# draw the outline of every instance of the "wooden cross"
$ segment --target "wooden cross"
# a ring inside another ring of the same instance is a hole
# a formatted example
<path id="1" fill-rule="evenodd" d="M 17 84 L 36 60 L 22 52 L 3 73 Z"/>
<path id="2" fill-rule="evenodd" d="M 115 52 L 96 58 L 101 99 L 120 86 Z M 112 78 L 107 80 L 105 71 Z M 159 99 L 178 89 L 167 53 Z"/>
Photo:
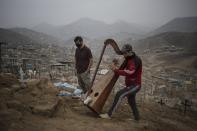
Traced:
<path id="1" fill-rule="evenodd" d="M 186 113 L 188 108 L 186 107 L 191 107 L 192 104 L 191 101 L 190 101 L 187 99 L 185 99 L 183 103 L 182 101 L 182 105 L 184 105 L 184 116 Z"/>

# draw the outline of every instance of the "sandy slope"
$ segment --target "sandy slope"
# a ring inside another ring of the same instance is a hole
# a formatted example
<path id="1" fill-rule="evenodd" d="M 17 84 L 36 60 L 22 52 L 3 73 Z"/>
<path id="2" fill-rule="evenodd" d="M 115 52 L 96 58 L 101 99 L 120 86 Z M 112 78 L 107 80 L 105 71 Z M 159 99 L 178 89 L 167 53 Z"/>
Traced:
<path id="1" fill-rule="evenodd" d="M 20 84 L 14 86 L 11 83 L 5 86 L 1 84 L 0 93 L 1 106 L 0 107 L 0 130 L 3 131 L 66 131 L 112 131 L 132 131 L 164 131 L 168 130 L 169 131 L 173 130 L 182 131 L 195 131 L 197 128 L 197 117 L 189 114 L 185 116 L 180 112 L 166 107 L 161 107 L 159 104 L 148 101 L 142 102 L 138 100 L 138 103 L 141 116 L 141 120 L 138 122 L 134 122 L 132 114 L 130 109 L 125 99 L 120 106 L 114 114 L 112 120 L 107 120 L 99 118 L 92 112 L 86 107 L 83 105 L 81 101 L 77 99 L 73 99 L 69 97 L 57 97 L 56 95 L 57 91 L 52 85 L 50 81 L 46 80 L 39 81 L 32 81 L 28 83 L 26 88 L 21 88 Z M 113 99 L 113 93 L 106 103 L 103 112 L 107 111 Z M 8 77 L 6 79 L 11 81 L 16 80 L 14 77 L 7 76 L 3 75 L 5 76 L 1 76 L 1 80 L 4 80 L 4 77 Z M 55 108 L 51 105 L 57 105 Z M 54 103 L 58 100 L 58 104 Z M 138 94 L 138 98 L 141 96 Z"/>

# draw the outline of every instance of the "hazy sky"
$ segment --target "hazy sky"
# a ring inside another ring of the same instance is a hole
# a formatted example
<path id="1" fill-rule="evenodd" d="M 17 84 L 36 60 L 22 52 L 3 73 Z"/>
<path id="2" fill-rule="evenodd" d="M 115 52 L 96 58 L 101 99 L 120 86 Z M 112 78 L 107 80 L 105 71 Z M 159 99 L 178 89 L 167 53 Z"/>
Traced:
<path id="1" fill-rule="evenodd" d="M 22 26 L 24 27 L 33 26 L 44 22 L 56 25 L 64 25 L 84 17 L 88 17 L 93 19 L 100 20 L 105 22 L 110 23 L 114 22 L 118 20 L 123 20 L 127 22 L 134 23 L 142 24 L 148 26 L 159 25 L 163 24 L 172 19 L 176 17 L 197 16 L 197 0 L 0 0 L 0 27 L 5 27 Z"/>

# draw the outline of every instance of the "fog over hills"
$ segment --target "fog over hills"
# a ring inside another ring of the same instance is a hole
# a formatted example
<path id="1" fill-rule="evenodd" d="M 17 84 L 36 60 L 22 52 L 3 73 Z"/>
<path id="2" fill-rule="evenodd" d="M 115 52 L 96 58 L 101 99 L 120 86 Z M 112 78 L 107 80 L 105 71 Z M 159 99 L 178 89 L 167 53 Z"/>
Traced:
<path id="1" fill-rule="evenodd" d="M 111 24 L 107 24 L 101 21 L 99 21 L 87 18 L 83 18 L 76 21 L 67 25 L 61 26 L 54 26 L 47 24 L 41 24 L 36 26 L 31 29 L 48 34 L 64 40 L 67 40 L 77 35 L 81 35 L 92 39 L 107 37 L 111 37 L 112 36 L 116 37 L 117 35 L 121 35 L 123 32 L 123 35 L 127 33 L 128 35 L 129 33 L 131 38 L 132 37 L 138 38 L 142 35 L 143 35 L 149 31 L 150 31 L 150 28 L 140 26 L 140 25 L 135 24 L 131 24 L 123 21 L 119 21 L 115 23 Z"/>
<path id="2" fill-rule="evenodd" d="M 153 36 L 143 39 L 140 40 L 135 43 L 136 48 L 140 49 L 138 50 L 153 49 L 166 46 L 174 46 L 183 48 L 188 51 L 195 52 L 196 52 L 197 48 L 197 44 L 196 46 L 197 40 L 197 32 L 167 32 L 163 33 Z"/>
<path id="3" fill-rule="evenodd" d="M 0 35 L 1 41 L 5 41 L 13 43 L 13 42 L 18 43 L 32 43 L 49 44 L 62 45 L 72 47 L 73 45 L 73 40 L 76 35 L 81 35 L 84 39 L 85 43 L 95 49 L 99 49 L 103 41 L 108 38 L 114 38 L 117 42 L 128 43 L 135 44 L 135 46 L 140 47 L 137 49 L 145 50 L 146 48 L 163 46 L 168 45 L 173 45 L 182 47 L 191 50 L 195 52 L 196 46 L 195 42 L 197 37 L 195 32 L 197 31 L 196 26 L 197 28 L 197 17 L 188 17 L 186 18 L 177 18 L 165 24 L 151 33 L 147 33 L 147 28 L 141 27 L 137 25 L 127 23 L 123 21 L 119 21 L 113 24 L 107 24 L 103 22 L 86 18 L 84 18 L 64 26 L 55 26 L 45 23 L 36 26 L 32 29 L 22 28 L 0 29 L 1 37 Z M 145 38 L 145 33 L 149 37 Z"/>
<path id="4" fill-rule="evenodd" d="M 91 19 L 87 18 L 82 18 L 78 20 L 67 25 L 60 26 L 56 26 L 45 23 L 43 23 L 32 28 L 32 29 L 36 31 L 45 33 L 63 40 L 65 41 L 69 40 L 74 37 L 74 36 L 79 35 L 86 37 L 90 39 L 100 39 L 113 38 L 120 41 L 125 41 L 128 39 L 139 39 L 144 38 L 147 36 L 151 36 L 165 32 L 196 32 L 197 30 L 197 17 L 185 17 L 181 18 L 176 18 L 172 20 L 160 27 L 154 30 L 151 28 L 145 27 L 140 25 L 128 23 L 123 21 L 119 21 L 112 24 L 107 24 L 101 21 Z"/>
<path id="5" fill-rule="evenodd" d="M 197 16 L 193 16 L 195 17 L 190 17 L 176 18 L 172 20 L 160 27 L 155 30 L 148 35 L 158 34 L 164 32 L 197 32 Z"/>
<path id="6" fill-rule="evenodd" d="M 197 17 L 185 17 L 181 18 L 178 18 L 174 19 L 160 27 L 146 34 L 142 37 L 141 38 L 136 40 L 132 37 L 123 39 L 122 42 L 123 43 L 130 43 L 137 47 L 140 50 L 144 50 L 150 48 L 155 48 L 164 46 L 169 45 L 173 45 L 187 49 L 194 51 L 196 50 L 197 34 Z"/>

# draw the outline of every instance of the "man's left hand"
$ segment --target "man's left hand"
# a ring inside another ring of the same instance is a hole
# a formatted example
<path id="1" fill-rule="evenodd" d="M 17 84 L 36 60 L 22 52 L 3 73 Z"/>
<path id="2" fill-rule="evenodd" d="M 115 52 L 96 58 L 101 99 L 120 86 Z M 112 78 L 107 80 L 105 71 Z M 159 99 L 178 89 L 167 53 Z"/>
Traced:
<path id="1" fill-rule="evenodd" d="M 113 71 L 117 69 L 118 69 L 116 65 L 113 63 L 110 65 L 110 67 Z"/>

